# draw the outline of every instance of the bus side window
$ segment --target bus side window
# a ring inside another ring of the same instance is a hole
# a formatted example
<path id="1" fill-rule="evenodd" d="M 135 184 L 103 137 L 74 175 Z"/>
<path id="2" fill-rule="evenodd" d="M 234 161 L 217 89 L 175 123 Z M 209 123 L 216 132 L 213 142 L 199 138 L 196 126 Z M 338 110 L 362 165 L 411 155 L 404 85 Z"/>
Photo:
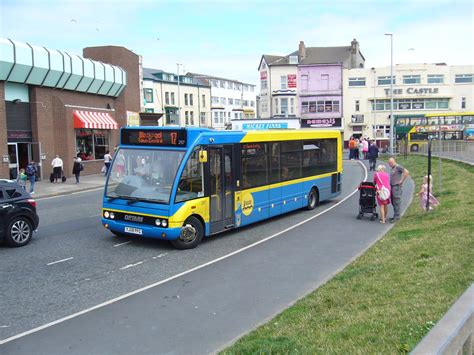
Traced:
<path id="1" fill-rule="evenodd" d="M 181 202 L 204 196 L 203 184 L 202 167 L 201 163 L 199 161 L 199 149 L 195 149 L 190 156 L 186 164 L 178 184 L 178 190 L 176 196 L 176 202 Z"/>

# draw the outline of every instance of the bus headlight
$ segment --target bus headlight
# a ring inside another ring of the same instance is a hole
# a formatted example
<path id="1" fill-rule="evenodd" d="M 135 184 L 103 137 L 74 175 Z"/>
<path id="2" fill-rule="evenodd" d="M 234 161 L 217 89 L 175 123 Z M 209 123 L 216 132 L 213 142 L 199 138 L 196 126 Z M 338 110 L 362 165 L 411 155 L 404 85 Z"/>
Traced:
<path id="1" fill-rule="evenodd" d="M 156 219 L 155 222 L 156 226 L 159 226 L 157 227 L 161 226 L 161 220 L 160 219 Z"/>
<path id="2" fill-rule="evenodd" d="M 110 218 L 113 219 L 115 218 L 115 216 L 113 212 L 110 212 Z"/>
<path id="3" fill-rule="evenodd" d="M 168 220 L 162 220 L 161 223 L 162 227 L 167 227 L 168 222 L 166 221 Z"/>
<path id="4" fill-rule="evenodd" d="M 109 212 L 107 211 L 104 212 L 104 217 L 107 218 L 111 217 L 110 216 Z"/>

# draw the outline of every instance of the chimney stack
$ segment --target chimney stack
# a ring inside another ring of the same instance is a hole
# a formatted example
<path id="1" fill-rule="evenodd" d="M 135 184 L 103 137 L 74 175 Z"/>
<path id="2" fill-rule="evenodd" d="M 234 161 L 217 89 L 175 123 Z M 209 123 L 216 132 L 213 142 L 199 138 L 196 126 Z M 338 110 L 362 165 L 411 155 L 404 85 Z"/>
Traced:
<path id="1" fill-rule="evenodd" d="M 300 62 L 306 58 L 306 50 L 305 46 L 304 41 L 300 41 L 299 46 L 298 54 Z"/>
<path id="2" fill-rule="evenodd" d="M 353 54 L 357 54 L 359 50 L 359 42 L 354 38 L 351 43 L 351 53 Z"/>

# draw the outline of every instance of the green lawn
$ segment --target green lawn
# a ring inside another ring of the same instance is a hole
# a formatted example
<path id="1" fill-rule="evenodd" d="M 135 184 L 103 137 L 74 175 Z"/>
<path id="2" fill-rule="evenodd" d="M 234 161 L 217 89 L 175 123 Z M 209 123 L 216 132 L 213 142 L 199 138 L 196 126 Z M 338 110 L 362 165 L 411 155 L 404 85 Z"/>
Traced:
<path id="1" fill-rule="evenodd" d="M 411 350 L 441 317 L 474 280 L 474 220 L 473 216 L 474 200 L 473 188 L 474 180 L 474 167 L 444 160 L 442 164 L 442 194 L 437 194 L 438 181 L 434 180 L 435 194 L 442 204 L 435 211 L 427 214 L 420 209 L 418 197 L 414 197 L 413 202 L 403 217 L 390 232 L 364 254 L 327 283 L 283 312 L 267 323 L 239 340 L 221 354 L 351 354 L 355 353 L 366 354 L 381 353 L 388 354 L 405 353 Z M 416 193 L 427 170 L 427 158 L 418 156 L 411 156 L 405 160 L 400 157 L 399 162 L 409 170 L 416 184 Z M 438 176 L 438 159 L 433 159 L 433 178 Z"/>

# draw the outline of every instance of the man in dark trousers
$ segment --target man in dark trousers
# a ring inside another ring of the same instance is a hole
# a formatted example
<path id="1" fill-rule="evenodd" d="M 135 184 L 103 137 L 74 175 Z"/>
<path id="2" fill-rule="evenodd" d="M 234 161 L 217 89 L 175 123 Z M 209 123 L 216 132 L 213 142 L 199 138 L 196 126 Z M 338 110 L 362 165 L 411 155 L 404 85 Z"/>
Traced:
<path id="1" fill-rule="evenodd" d="M 371 141 L 371 143 L 368 149 L 367 156 L 369 160 L 369 170 L 371 171 L 375 171 L 376 163 L 377 157 L 378 159 L 379 150 L 377 146 L 376 145 L 375 141 Z"/>
<path id="2" fill-rule="evenodd" d="M 398 221 L 400 218 L 400 212 L 402 192 L 402 186 L 404 182 L 409 176 L 409 171 L 400 165 L 399 166 L 394 158 L 389 158 L 388 163 L 391 169 L 390 174 L 391 196 L 391 202 L 393 207 L 394 213 L 394 217 L 389 219 L 391 223 Z"/>

